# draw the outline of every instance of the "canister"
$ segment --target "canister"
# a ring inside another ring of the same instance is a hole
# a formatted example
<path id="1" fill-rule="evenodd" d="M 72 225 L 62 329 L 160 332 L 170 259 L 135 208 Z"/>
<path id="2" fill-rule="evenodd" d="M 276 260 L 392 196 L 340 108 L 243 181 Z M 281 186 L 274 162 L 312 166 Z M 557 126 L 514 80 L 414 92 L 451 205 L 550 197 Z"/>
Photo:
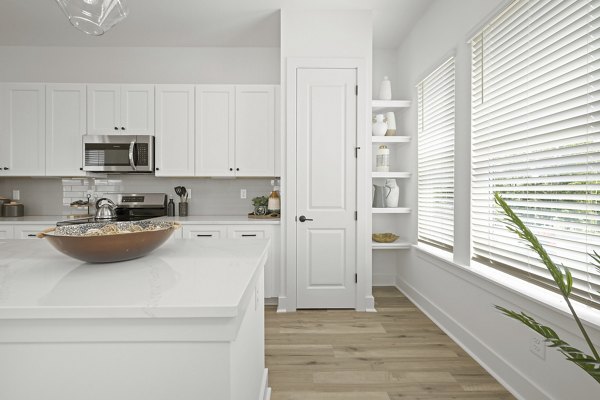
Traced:
<path id="1" fill-rule="evenodd" d="M 5 204 L 10 203 L 10 199 L 4 198 L 5 197 L 0 197 L 0 217 L 4 216 L 3 211 L 3 207 L 1 207 Z"/>
<path id="2" fill-rule="evenodd" d="M 6 203 L 2 205 L 2 216 L 5 217 L 20 217 L 24 216 L 24 205 L 20 203 L 10 202 L 12 203 Z"/>

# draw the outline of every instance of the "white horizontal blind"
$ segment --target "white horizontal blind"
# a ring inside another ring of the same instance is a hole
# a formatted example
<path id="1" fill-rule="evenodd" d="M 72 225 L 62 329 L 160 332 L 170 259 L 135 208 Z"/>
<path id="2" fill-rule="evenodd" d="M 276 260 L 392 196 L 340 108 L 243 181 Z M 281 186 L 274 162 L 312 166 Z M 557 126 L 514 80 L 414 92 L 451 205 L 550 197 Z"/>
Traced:
<path id="1" fill-rule="evenodd" d="M 454 243 L 454 162 L 455 92 L 455 68 L 454 58 L 451 58 L 418 84 L 418 240 L 451 251 Z"/>
<path id="2" fill-rule="evenodd" d="M 506 228 L 503 218 L 493 200 L 493 192 L 499 192 L 530 229 L 536 234 L 556 264 L 563 264 L 571 269 L 574 277 L 574 293 L 583 301 L 596 307 L 600 305 L 597 294 L 600 289 L 600 274 L 591 263 L 588 253 L 600 250 L 600 94 L 600 0 L 517 0 L 472 40 L 472 239 L 474 259 L 500 268 L 512 274 L 548 287 L 552 278 L 534 252 Z"/>

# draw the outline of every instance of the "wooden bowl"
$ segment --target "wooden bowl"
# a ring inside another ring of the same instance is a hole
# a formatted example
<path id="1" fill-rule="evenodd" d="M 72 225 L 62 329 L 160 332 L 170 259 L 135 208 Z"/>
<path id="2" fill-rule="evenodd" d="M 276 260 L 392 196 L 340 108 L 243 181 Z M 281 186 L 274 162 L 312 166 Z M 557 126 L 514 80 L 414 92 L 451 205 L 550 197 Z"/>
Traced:
<path id="1" fill-rule="evenodd" d="M 372 235 L 372 240 L 376 242 L 383 243 L 391 243 L 395 241 L 400 237 L 392 233 L 375 233 L 373 234 Z"/>
<path id="2" fill-rule="evenodd" d="M 96 229 L 100 226 L 111 224 L 109 223 L 100 223 L 73 225 L 55 228 L 42 232 L 37 236 L 47 239 L 51 245 L 64 254 L 82 261 L 93 263 L 104 263 L 124 261 L 145 256 L 166 242 L 175 230 L 181 226 L 177 223 L 161 221 L 154 230 L 126 233 L 113 234 L 98 236 L 85 236 L 70 234 L 69 228 L 78 230 L 72 232 L 86 232 L 86 229 Z M 141 222 L 111 223 L 116 225 L 123 224 L 140 224 L 147 221 L 139 221 Z"/>

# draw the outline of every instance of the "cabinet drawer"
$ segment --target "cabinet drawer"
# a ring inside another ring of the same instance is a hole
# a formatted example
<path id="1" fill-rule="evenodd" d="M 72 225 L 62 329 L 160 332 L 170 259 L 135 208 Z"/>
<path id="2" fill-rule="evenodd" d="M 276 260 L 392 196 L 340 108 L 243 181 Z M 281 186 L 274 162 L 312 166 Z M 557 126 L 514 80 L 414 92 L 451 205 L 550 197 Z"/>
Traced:
<path id="1" fill-rule="evenodd" d="M 0 225 L 0 239 L 13 239 L 13 226 L 9 225 Z"/>
<path id="2" fill-rule="evenodd" d="M 46 229 L 50 227 L 49 225 L 14 225 L 14 239 L 37 239 L 37 233 L 41 232 Z"/>
<path id="3" fill-rule="evenodd" d="M 187 225 L 183 227 L 183 238 L 190 239 L 215 239 L 226 238 L 227 231 L 226 226 L 210 225 Z"/>

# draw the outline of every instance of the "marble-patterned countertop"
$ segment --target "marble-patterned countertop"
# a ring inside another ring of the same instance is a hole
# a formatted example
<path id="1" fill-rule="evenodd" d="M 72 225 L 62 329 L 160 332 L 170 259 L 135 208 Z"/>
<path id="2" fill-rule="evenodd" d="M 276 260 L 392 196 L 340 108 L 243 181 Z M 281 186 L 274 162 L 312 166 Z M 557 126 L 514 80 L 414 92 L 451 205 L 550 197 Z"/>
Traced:
<path id="1" fill-rule="evenodd" d="M 242 299 L 252 296 L 250 284 L 261 271 L 267 258 L 269 241 L 265 239 L 242 240 L 228 239 L 207 241 L 185 240 L 171 240 L 145 257 L 124 262 L 100 264 L 85 263 L 60 253 L 44 240 L 0 240 L 0 252 L 2 259 L 0 266 L 0 319 L 91 318 L 196 318 L 200 317 L 229 318 L 241 315 Z"/>

